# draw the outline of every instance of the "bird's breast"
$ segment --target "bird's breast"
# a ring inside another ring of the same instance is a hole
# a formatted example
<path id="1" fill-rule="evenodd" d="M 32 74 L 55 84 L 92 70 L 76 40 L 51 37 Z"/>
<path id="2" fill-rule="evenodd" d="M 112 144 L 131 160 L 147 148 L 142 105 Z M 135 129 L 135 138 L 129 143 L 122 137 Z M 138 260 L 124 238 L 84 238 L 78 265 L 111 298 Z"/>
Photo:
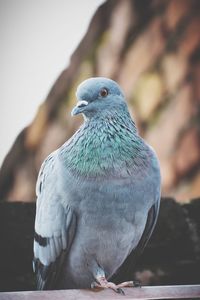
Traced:
<path id="1" fill-rule="evenodd" d="M 85 178 L 92 178 L 105 177 L 109 175 L 113 177 L 127 177 L 131 174 L 139 174 L 144 170 L 145 170 L 149 162 L 149 149 L 148 147 L 139 136 L 135 135 L 133 129 L 132 130 L 123 125 L 116 122 L 115 126 L 113 123 L 106 124 L 106 122 L 97 122 L 94 127 L 91 123 L 88 127 L 86 125 L 78 132 L 74 136 L 69 144 L 61 150 L 61 159 L 66 168 L 76 175 Z"/>
<path id="2" fill-rule="evenodd" d="M 96 262 L 104 268 L 107 275 L 110 276 L 116 271 L 123 262 L 133 248 L 136 247 L 143 233 L 146 222 L 146 218 L 149 210 L 156 197 L 156 186 L 153 180 L 152 174 L 136 181 L 133 176 L 122 178 L 113 178 L 108 175 L 106 178 L 85 178 L 80 176 L 76 176 L 72 173 L 68 173 L 68 175 L 63 179 L 64 189 L 63 197 L 75 213 L 77 217 L 77 222 L 76 235 L 71 248 L 69 259 L 72 273 L 76 271 L 74 266 L 81 266 L 85 269 L 89 268 L 88 272 L 91 273 L 89 263 L 91 258 L 94 258 Z"/>

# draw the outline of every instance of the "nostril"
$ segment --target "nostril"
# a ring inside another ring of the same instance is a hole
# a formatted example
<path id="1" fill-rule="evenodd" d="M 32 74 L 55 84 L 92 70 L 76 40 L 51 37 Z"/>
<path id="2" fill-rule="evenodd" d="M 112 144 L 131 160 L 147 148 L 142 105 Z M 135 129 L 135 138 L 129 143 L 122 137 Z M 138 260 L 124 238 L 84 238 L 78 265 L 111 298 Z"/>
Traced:
<path id="1" fill-rule="evenodd" d="M 77 106 L 80 108 L 86 106 L 84 105 L 86 104 L 82 103 Z"/>
<path id="2" fill-rule="evenodd" d="M 88 102 L 84 100 L 80 101 L 77 103 L 77 107 L 80 107 L 78 108 L 84 107 L 88 105 Z"/>

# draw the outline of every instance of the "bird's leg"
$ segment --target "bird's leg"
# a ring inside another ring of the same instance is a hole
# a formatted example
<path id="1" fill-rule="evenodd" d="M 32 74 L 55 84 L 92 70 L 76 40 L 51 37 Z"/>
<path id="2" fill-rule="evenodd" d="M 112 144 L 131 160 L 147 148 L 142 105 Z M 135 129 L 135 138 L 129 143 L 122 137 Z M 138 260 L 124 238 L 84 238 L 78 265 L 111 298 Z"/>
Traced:
<path id="1" fill-rule="evenodd" d="M 91 284 L 91 288 L 109 288 L 120 294 L 125 295 L 125 294 L 122 288 L 125 287 L 135 287 L 140 286 L 142 285 L 138 282 L 140 281 L 128 281 L 118 284 L 116 284 L 112 282 L 107 281 L 105 273 L 102 267 L 94 260 L 92 261 L 90 261 L 90 267 L 91 265 L 93 271 L 93 275 L 96 281 Z"/>
<path id="2" fill-rule="evenodd" d="M 91 288 L 97 288 L 95 287 L 104 288 L 109 288 L 115 291 L 116 292 L 124 295 L 124 291 L 119 287 L 117 287 L 117 285 L 111 282 L 109 282 L 107 281 L 105 273 L 103 269 L 96 261 L 97 260 L 90 260 L 90 265 L 93 271 L 93 275 L 96 281 L 91 284 Z"/>
<path id="3" fill-rule="evenodd" d="M 98 287 L 101 288 L 109 288 L 113 290 L 117 293 L 119 293 L 123 295 L 125 295 L 124 291 L 120 288 L 122 287 L 117 287 L 119 286 L 111 282 L 108 282 L 106 278 L 104 277 L 106 276 L 99 276 L 97 277 L 96 278 L 97 282 L 93 282 L 91 285 L 92 288 Z"/>

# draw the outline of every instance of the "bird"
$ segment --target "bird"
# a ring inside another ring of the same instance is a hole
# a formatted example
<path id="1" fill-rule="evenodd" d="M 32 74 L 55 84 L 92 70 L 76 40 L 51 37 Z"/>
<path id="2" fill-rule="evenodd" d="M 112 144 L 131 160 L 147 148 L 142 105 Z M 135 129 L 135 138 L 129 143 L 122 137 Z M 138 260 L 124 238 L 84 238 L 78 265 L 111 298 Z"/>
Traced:
<path id="1" fill-rule="evenodd" d="M 102 77 L 93 77 L 83 81 L 78 87 L 76 93 L 77 103 L 71 113 L 73 117 L 82 113 L 83 123 L 73 136 L 44 160 L 40 169 L 36 185 L 36 207 L 33 266 L 38 290 L 100 288 L 113 290 L 118 293 L 124 293 L 123 287 L 135 285 L 132 280 L 118 284 L 108 280 L 118 272 L 126 259 L 131 255 L 142 252 L 152 233 L 156 223 L 159 211 L 161 187 L 161 179 L 159 161 L 155 152 L 139 134 L 134 121 L 131 117 L 123 91 L 117 82 L 111 79 Z"/>

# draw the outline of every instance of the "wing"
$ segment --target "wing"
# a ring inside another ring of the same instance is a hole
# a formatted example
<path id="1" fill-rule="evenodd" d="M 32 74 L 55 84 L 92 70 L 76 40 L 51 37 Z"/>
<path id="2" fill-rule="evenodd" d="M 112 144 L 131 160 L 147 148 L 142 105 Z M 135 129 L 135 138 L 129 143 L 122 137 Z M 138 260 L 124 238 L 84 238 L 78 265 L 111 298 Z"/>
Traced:
<path id="1" fill-rule="evenodd" d="M 137 257 L 141 255 L 147 243 L 150 238 L 156 223 L 159 209 L 159 203 L 154 203 L 150 209 L 148 213 L 147 219 L 144 231 L 138 245 L 137 245 L 136 249 L 133 250 L 132 258 L 133 260 L 133 253 L 135 257 Z"/>
<path id="2" fill-rule="evenodd" d="M 136 248 L 132 250 L 128 257 L 126 259 L 122 266 L 118 270 L 116 275 L 114 275 L 114 280 L 121 282 L 122 281 L 127 280 L 125 279 L 130 280 L 131 277 L 133 273 L 133 268 L 138 258 L 142 253 L 147 243 L 150 238 L 156 223 L 158 215 L 159 209 L 159 201 L 157 201 L 157 202 L 153 204 L 149 210 L 148 214 L 144 231 L 140 240 Z"/>
<path id="3" fill-rule="evenodd" d="M 61 272 L 63 263 L 69 250 L 76 228 L 76 220 L 75 215 L 69 206 L 64 208 L 61 203 L 59 194 L 56 188 L 56 182 L 58 179 L 57 169 L 58 170 L 56 162 L 57 158 L 56 151 L 46 159 L 41 168 L 36 186 L 37 201 L 36 208 L 35 228 L 34 245 L 34 252 L 33 267 L 36 277 L 37 289 L 43 290 L 46 289 L 51 289 L 55 288 Z"/>

